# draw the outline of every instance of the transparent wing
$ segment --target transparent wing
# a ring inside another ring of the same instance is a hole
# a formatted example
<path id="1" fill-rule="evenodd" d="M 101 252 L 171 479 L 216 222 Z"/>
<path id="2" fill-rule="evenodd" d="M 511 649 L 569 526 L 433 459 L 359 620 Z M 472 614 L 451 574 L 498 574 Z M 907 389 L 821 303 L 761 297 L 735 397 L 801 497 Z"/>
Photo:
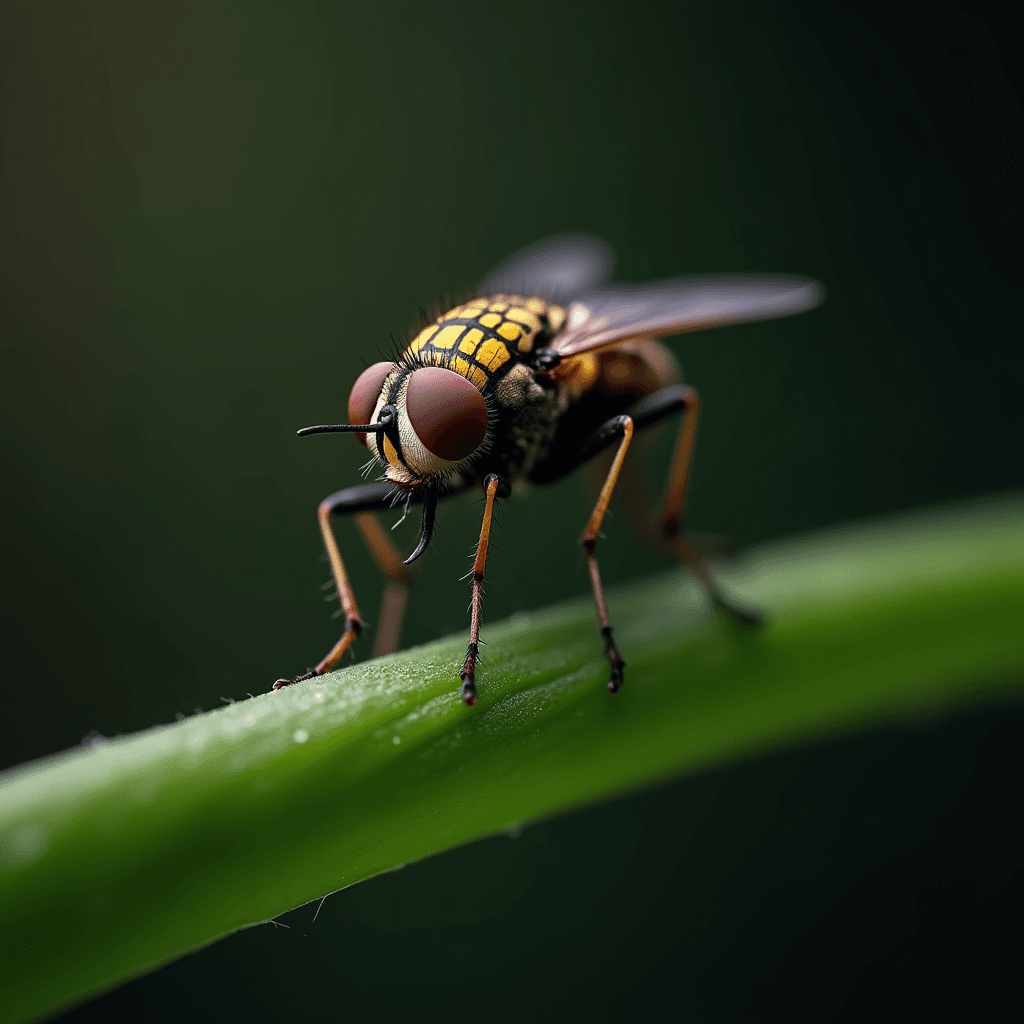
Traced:
<path id="1" fill-rule="evenodd" d="M 824 292 L 820 285 L 807 278 L 779 275 L 714 275 L 670 279 L 643 285 L 609 285 L 581 296 L 569 306 L 565 326 L 550 346 L 564 356 L 573 356 L 629 338 L 648 336 L 659 337 L 733 323 L 787 316 L 815 307 L 823 300 Z"/>
<path id="2" fill-rule="evenodd" d="M 614 269 L 615 259 L 613 250 L 605 241 L 586 234 L 561 234 L 546 238 L 512 255 L 492 271 L 480 284 L 480 294 L 487 295 L 503 293 L 536 296 L 564 305 L 584 292 L 593 290 L 607 280 Z"/>

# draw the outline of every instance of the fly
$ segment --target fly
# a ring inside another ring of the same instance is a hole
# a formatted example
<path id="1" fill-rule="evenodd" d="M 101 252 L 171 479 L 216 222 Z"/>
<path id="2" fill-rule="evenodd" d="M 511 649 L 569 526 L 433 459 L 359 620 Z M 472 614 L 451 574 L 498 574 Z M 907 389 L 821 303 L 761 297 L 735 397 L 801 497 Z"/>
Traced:
<path id="1" fill-rule="evenodd" d="M 508 259 L 483 280 L 478 296 L 446 312 L 420 331 L 396 360 L 373 363 L 355 381 L 348 400 L 348 423 L 305 427 L 297 433 L 353 432 L 383 474 L 378 481 L 339 490 L 320 503 L 317 516 L 346 622 L 340 640 L 312 670 L 274 683 L 274 690 L 331 671 L 363 630 L 363 620 L 330 522 L 334 515 L 351 515 L 387 581 L 374 649 L 376 655 L 397 649 L 408 589 L 408 566 L 422 555 L 432 539 L 438 502 L 478 487 L 486 499 L 473 568 L 469 642 L 460 673 L 462 700 L 475 704 L 485 568 L 495 504 L 521 482 L 539 484 L 556 481 L 611 447 L 615 453 L 582 538 L 613 693 L 622 686 L 625 663 L 613 639 L 596 553 L 600 528 L 635 433 L 673 414 L 682 415 L 660 517 L 660 536 L 700 581 L 716 607 L 745 625 L 757 625 L 759 617 L 730 603 L 717 589 L 705 561 L 681 529 L 700 406 L 697 390 L 681 381 L 676 360 L 657 338 L 721 325 L 786 316 L 810 309 L 822 302 L 822 288 L 807 278 L 779 275 L 713 275 L 677 278 L 637 285 L 608 283 L 614 260 L 608 244 L 585 234 L 549 237 Z M 422 506 L 418 546 L 405 560 L 374 514 L 395 505 Z"/>

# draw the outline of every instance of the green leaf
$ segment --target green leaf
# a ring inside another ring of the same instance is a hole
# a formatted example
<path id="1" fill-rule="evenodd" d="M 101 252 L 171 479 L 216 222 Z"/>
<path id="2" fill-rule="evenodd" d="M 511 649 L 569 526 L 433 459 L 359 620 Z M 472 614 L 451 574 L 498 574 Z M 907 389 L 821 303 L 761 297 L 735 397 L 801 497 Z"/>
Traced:
<path id="1" fill-rule="evenodd" d="M 710 613 L 698 587 L 679 571 L 634 583 L 608 595 L 616 636 L 628 664 L 623 691 L 611 696 L 591 603 L 587 598 L 489 626 L 476 708 L 460 703 L 457 677 L 466 638 L 461 635 L 188 719 L 23 766 L 0 781 L 0 1020 L 26 1021 L 95 994 L 243 927 L 430 853 L 674 776 L 827 734 L 1007 694 L 1021 689 L 1022 503 L 1015 497 L 827 533 L 758 549 L 720 575 L 729 592 L 770 614 L 767 628 L 749 633 Z"/>

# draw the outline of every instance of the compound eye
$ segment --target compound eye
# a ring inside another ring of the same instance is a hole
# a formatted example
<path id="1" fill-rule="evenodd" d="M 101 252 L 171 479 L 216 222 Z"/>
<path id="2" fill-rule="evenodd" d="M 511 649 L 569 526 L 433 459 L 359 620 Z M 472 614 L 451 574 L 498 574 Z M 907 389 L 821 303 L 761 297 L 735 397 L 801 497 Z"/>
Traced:
<path id="1" fill-rule="evenodd" d="M 484 440 L 488 421 L 486 403 L 477 388 L 467 379 L 454 371 L 438 367 L 426 367 L 414 370 L 408 380 L 406 396 L 406 410 L 410 422 L 421 443 L 436 457 L 451 462 L 456 462 L 471 455 Z"/>
<path id="2" fill-rule="evenodd" d="M 390 362 L 378 362 L 365 369 L 356 380 L 351 390 L 348 402 L 348 423 L 355 425 L 364 425 L 369 423 L 382 391 L 385 379 L 395 368 L 395 364 Z M 365 444 L 367 435 L 362 432 L 353 434 L 361 444 Z"/>

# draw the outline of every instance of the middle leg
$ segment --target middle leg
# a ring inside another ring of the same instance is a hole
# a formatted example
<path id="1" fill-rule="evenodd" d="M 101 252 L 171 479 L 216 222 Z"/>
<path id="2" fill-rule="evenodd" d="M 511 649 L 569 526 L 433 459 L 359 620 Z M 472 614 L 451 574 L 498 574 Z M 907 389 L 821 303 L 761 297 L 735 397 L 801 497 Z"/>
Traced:
<path id="1" fill-rule="evenodd" d="M 584 453 L 607 444 L 616 436 L 621 438 L 611 466 L 582 538 L 602 636 L 604 640 L 604 651 L 610 666 L 610 676 L 607 686 L 611 692 L 616 692 L 622 684 L 625 663 L 614 642 L 596 555 L 596 547 L 601 525 L 607 510 L 633 435 L 634 425 L 632 418 L 622 414 L 609 420 L 590 437 L 583 447 Z"/>
<path id="2" fill-rule="evenodd" d="M 355 522 L 363 537 L 371 554 L 387 580 L 381 600 L 380 609 L 372 653 L 374 657 L 392 653 L 398 649 L 409 589 L 410 574 L 398 549 L 372 512 L 364 511 L 356 514 Z"/>
<path id="3" fill-rule="evenodd" d="M 700 405 L 698 392 L 690 385 L 674 384 L 648 395 L 630 408 L 627 414 L 633 419 L 636 430 L 641 430 L 675 413 L 681 413 L 682 417 L 669 472 L 661 514 L 661 526 L 658 530 L 646 515 L 638 530 L 650 543 L 668 549 L 685 564 L 704 588 L 715 607 L 744 626 L 758 626 L 762 620 L 758 614 L 739 607 L 725 597 L 714 581 L 706 559 L 682 528 L 683 517 L 695 447 Z M 589 443 L 580 455 L 581 462 L 602 445 Z M 640 504 L 633 500 L 631 519 L 641 518 Z M 634 476 L 631 490 L 645 492 L 638 476 Z M 609 445 L 609 437 L 604 434 L 604 446 Z"/>

